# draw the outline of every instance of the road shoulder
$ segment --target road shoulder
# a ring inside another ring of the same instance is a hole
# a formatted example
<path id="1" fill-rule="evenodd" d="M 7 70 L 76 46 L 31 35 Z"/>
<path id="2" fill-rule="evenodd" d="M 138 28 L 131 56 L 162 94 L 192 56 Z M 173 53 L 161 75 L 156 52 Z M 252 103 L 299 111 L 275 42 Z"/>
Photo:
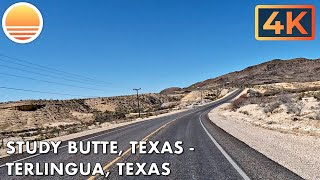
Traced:
<path id="1" fill-rule="evenodd" d="M 211 121 L 218 126 L 230 134 L 254 149 L 276 162 L 304 178 L 309 179 L 320 179 L 320 159 L 316 157 L 320 154 L 320 139 L 312 136 L 298 136 L 291 134 L 287 134 L 251 125 L 243 121 L 239 118 L 235 117 L 230 118 L 223 115 L 224 108 L 230 104 L 227 103 L 212 110 L 208 115 Z"/>

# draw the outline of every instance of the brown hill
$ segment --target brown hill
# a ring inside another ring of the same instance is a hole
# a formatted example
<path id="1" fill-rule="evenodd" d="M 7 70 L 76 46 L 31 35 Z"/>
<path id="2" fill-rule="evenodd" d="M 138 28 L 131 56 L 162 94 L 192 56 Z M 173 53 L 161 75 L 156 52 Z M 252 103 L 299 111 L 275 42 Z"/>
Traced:
<path id="1" fill-rule="evenodd" d="M 172 94 L 176 93 L 176 92 L 181 90 L 181 88 L 179 87 L 169 87 L 171 88 L 167 88 L 161 91 L 160 94 Z"/>
<path id="2" fill-rule="evenodd" d="M 83 99 L 61 100 L 28 100 L 16 102 L 0 103 L 0 133 L 5 131 L 16 130 L 23 130 L 35 128 L 41 128 L 51 126 L 57 126 L 61 124 L 88 123 L 93 123 L 97 121 L 111 121 L 119 119 L 124 119 L 126 115 L 138 112 L 137 107 L 137 100 L 135 95 L 130 95 L 126 96 L 107 97 L 99 98 Z M 181 100 L 177 97 L 172 97 L 165 95 L 149 93 L 151 94 L 140 94 L 140 107 L 142 113 L 151 113 L 157 111 L 163 110 L 162 104 L 170 102 L 175 102 Z"/>
<path id="3" fill-rule="evenodd" d="M 199 87 L 206 88 L 210 88 L 226 86 L 236 86 L 236 87 L 253 85 L 262 84 L 267 84 L 281 82 L 301 82 L 320 81 L 320 59 L 310 60 L 312 59 L 298 58 L 290 60 L 283 60 L 277 59 L 267 62 L 246 68 L 240 71 L 233 72 L 222 76 L 210 79 L 200 82 L 193 84 L 185 89 L 191 90 Z"/>

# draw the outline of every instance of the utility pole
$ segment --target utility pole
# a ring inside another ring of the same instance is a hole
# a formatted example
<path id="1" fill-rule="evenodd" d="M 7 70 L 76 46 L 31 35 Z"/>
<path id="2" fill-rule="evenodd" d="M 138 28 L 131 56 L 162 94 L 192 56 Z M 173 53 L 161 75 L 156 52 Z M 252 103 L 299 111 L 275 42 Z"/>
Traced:
<path id="1" fill-rule="evenodd" d="M 132 89 L 137 92 L 137 95 L 138 107 L 139 119 L 141 117 L 140 108 L 140 104 L 139 100 L 140 102 L 139 97 L 139 90 L 141 90 L 141 88 L 134 88 L 136 89 Z"/>

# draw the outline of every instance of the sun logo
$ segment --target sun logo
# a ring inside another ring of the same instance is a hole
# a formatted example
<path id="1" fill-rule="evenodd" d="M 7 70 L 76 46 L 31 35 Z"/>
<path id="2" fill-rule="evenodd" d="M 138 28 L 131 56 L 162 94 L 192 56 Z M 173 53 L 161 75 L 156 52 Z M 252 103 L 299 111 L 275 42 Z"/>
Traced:
<path id="1" fill-rule="evenodd" d="M 7 37 L 14 42 L 23 44 L 31 42 L 37 38 L 40 34 L 42 30 L 43 26 L 43 20 L 42 16 L 40 12 L 36 7 L 31 4 L 23 2 L 22 2 L 11 5 L 11 6 L 6 10 L 2 19 L 2 24 L 3 30 Z"/>

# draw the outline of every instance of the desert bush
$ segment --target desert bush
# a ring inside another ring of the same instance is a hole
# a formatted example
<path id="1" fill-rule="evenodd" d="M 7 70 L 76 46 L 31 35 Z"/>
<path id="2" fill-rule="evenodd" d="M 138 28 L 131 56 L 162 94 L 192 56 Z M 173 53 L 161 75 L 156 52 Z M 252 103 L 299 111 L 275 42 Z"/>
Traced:
<path id="1" fill-rule="evenodd" d="M 95 122 L 103 123 L 105 122 L 109 122 L 117 120 L 124 119 L 126 118 L 125 113 L 121 112 L 106 113 L 100 112 L 98 113 L 96 113 L 94 118 L 95 120 Z"/>
<path id="2" fill-rule="evenodd" d="M 35 137 L 35 141 L 41 141 L 46 139 L 46 137 L 42 134 L 36 138 Z"/>
<path id="3" fill-rule="evenodd" d="M 319 92 L 314 92 L 313 97 L 319 101 L 320 99 L 320 92 L 318 91 Z"/>
<path id="4" fill-rule="evenodd" d="M 261 97 L 262 95 L 260 92 L 252 90 L 253 89 L 249 89 L 248 92 L 249 96 L 252 97 Z"/>
<path id="5" fill-rule="evenodd" d="M 54 136 L 56 133 L 58 137 L 60 134 L 61 129 L 57 128 L 59 127 L 54 127 L 51 131 L 51 132 Z"/>
<path id="6" fill-rule="evenodd" d="M 54 134 L 46 134 L 45 137 L 45 139 L 50 139 L 51 138 L 58 137 Z"/>
<path id="7" fill-rule="evenodd" d="M 264 105 L 263 111 L 266 113 L 272 113 L 275 109 L 279 108 L 279 107 L 281 103 L 282 102 L 277 101 L 273 101 L 275 102 L 268 103 Z"/>
<path id="8" fill-rule="evenodd" d="M 240 111 L 240 113 L 242 113 L 246 115 L 250 115 L 248 111 Z"/>
<path id="9" fill-rule="evenodd" d="M 204 99 L 211 100 L 212 101 L 216 99 L 216 97 L 209 96 L 205 96 Z"/>
<path id="10" fill-rule="evenodd" d="M 263 96 L 267 97 L 272 96 L 274 96 L 282 92 L 279 90 L 271 90 L 273 91 L 268 91 L 264 93 L 263 92 Z"/>
<path id="11" fill-rule="evenodd" d="M 239 108 L 243 106 L 244 106 L 247 101 L 248 97 L 244 94 L 242 95 L 237 99 L 235 100 L 231 103 L 231 108 L 234 110 Z"/>
<path id="12" fill-rule="evenodd" d="M 82 125 L 86 127 L 93 125 L 95 123 L 92 121 L 88 121 L 90 122 L 81 122 Z"/>
<path id="13" fill-rule="evenodd" d="M 305 93 L 300 93 L 296 95 L 296 99 L 299 100 L 303 100 L 301 99 L 305 97 Z"/>
<path id="14" fill-rule="evenodd" d="M 76 132 L 78 132 L 78 128 L 74 127 L 73 127 L 69 129 L 68 130 L 68 134 L 78 133 Z"/>
<path id="15" fill-rule="evenodd" d="M 261 105 L 269 101 L 269 98 L 263 97 L 250 97 L 249 99 L 248 97 L 246 104 L 256 104 Z"/>
<path id="16" fill-rule="evenodd" d="M 268 103 L 274 101 L 274 98 L 268 97 L 248 97 L 245 95 L 240 96 L 239 98 L 232 102 L 232 109 L 234 109 L 234 110 L 246 105 L 251 104 L 255 104 L 259 105 L 263 107 Z"/>
<path id="17" fill-rule="evenodd" d="M 151 112 L 147 112 L 145 116 L 148 118 L 148 117 L 153 116 L 153 113 Z"/>
<path id="18" fill-rule="evenodd" d="M 267 121 L 267 123 L 268 125 L 275 124 L 277 123 L 273 121 Z"/>
<path id="19" fill-rule="evenodd" d="M 286 93 L 282 93 L 278 95 L 277 98 L 280 102 L 285 103 L 291 103 L 294 101 L 292 100 L 293 96 L 291 95 Z"/>
<path id="20" fill-rule="evenodd" d="M 320 111 L 318 110 L 319 111 L 315 111 L 315 118 L 316 120 L 320 120 Z"/>
<path id="21" fill-rule="evenodd" d="M 43 134 L 43 132 L 41 128 L 40 128 L 36 130 L 35 135 L 39 135 Z"/>
<path id="22" fill-rule="evenodd" d="M 302 110 L 303 106 L 301 102 L 296 103 L 290 102 L 292 103 L 287 103 L 285 104 L 287 108 L 287 113 L 291 113 L 296 115 L 300 115 Z"/>
<path id="23" fill-rule="evenodd" d="M 320 109 L 319 104 L 316 106 L 311 106 L 311 110 L 313 111 L 314 115 L 315 116 L 309 116 L 309 119 L 316 120 L 320 120 Z"/>

